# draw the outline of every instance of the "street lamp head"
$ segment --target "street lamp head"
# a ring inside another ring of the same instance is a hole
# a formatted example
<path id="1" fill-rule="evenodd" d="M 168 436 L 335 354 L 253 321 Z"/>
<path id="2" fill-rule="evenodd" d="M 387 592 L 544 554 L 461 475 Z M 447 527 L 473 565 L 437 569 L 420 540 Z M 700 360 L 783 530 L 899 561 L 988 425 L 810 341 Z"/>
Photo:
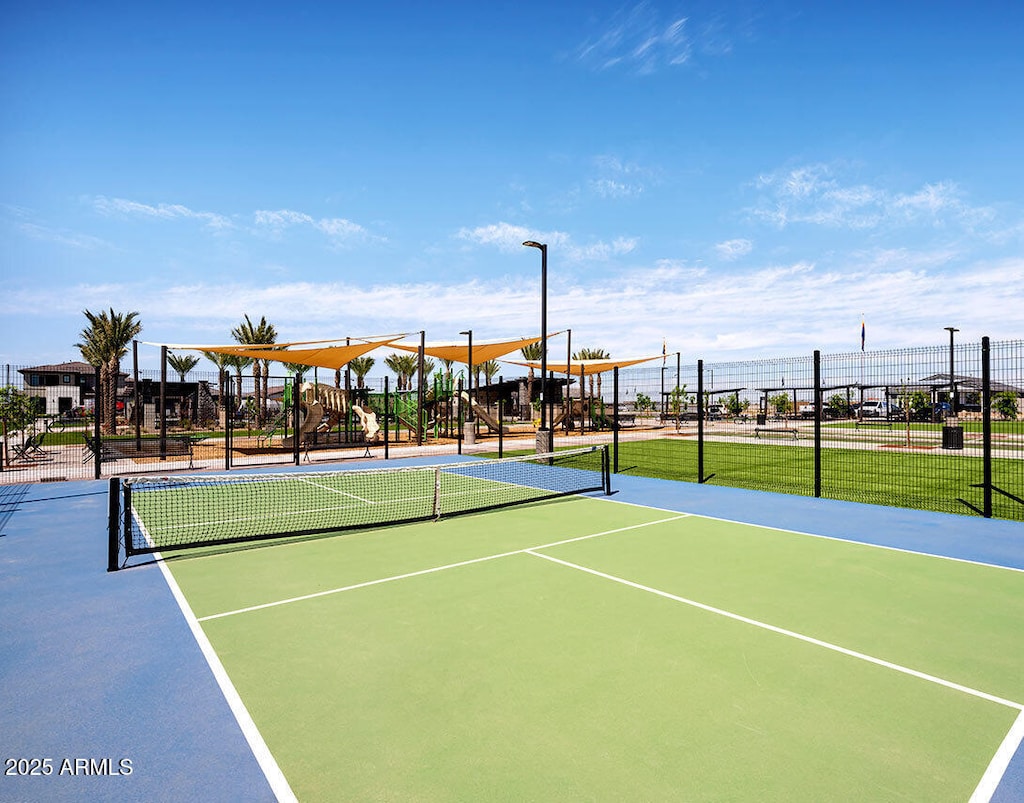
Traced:
<path id="1" fill-rule="evenodd" d="M 542 250 L 546 248 L 546 244 L 544 244 L 534 241 L 525 241 L 522 246 L 537 248 Z"/>

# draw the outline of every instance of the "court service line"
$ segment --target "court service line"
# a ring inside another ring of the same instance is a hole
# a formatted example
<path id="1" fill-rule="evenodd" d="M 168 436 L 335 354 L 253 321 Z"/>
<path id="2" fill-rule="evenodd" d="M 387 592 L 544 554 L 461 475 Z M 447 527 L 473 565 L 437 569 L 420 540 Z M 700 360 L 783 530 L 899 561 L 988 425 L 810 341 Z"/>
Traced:
<path id="1" fill-rule="evenodd" d="M 534 551 L 543 547 L 524 550 L 527 554 L 633 588 L 643 591 L 705 611 L 830 650 L 988 701 L 1024 712 L 1024 704 L 1003 698 L 860 652 L 845 647 L 696 601 L 597 570 Z"/>
<path id="2" fill-rule="evenodd" d="M 430 574 L 529 552 L 533 549 L 543 549 L 670 522 L 689 517 L 690 514 L 678 514 L 668 518 L 621 527 L 596 533 L 592 533 L 545 544 L 490 555 L 387 577 L 260 604 L 196 618 L 198 622 L 203 622 L 298 602 L 401 580 Z"/>

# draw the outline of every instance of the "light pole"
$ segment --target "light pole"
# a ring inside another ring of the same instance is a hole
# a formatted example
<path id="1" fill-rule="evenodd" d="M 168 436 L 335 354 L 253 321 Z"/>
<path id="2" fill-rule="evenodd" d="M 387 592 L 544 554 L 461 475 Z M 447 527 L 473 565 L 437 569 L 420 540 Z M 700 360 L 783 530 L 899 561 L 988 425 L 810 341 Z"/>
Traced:
<path id="1" fill-rule="evenodd" d="M 955 379 L 954 370 L 954 334 L 960 330 L 952 326 L 943 328 L 950 333 L 949 360 L 950 401 L 950 409 L 953 414 L 957 413 L 956 404 Z"/>
<path id="2" fill-rule="evenodd" d="M 468 336 L 468 384 L 469 406 L 466 419 L 467 422 L 473 422 L 474 420 L 472 401 L 473 379 L 472 339 L 473 335 L 471 328 L 470 330 L 460 332 L 460 334 Z"/>
<path id="3" fill-rule="evenodd" d="M 533 241 L 526 241 L 522 244 L 527 247 L 538 248 L 541 252 L 542 263 L 541 284 L 541 340 L 542 346 L 541 367 L 540 402 L 540 425 L 537 438 L 537 444 L 538 452 L 550 452 L 553 445 L 547 426 L 546 407 L 547 351 L 547 245 Z"/>

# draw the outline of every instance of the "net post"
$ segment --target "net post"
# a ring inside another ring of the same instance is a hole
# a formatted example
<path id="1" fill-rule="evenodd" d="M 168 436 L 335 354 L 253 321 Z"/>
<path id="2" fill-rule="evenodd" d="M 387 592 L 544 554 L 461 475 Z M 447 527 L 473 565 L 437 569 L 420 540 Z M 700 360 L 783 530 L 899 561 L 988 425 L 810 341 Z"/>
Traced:
<path id="1" fill-rule="evenodd" d="M 604 491 L 605 495 L 612 495 L 610 459 L 609 454 L 609 447 L 606 443 L 602 448 L 602 483 L 604 487 Z"/>
<path id="2" fill-rule="evenodd" d="M 441 469 L 438 465 L 434 470 L 434 490 L 433 513 L 433 518 L 436 520 L 440 519 L 441 515 Z"/>
<path id="3" fill-rule="evenodd" d="M 118 570 L 119 550 L 120 508 L 120 477 L 111 477 L 108 483 L 108 559 L 107 572 L 113 572 Z"/>

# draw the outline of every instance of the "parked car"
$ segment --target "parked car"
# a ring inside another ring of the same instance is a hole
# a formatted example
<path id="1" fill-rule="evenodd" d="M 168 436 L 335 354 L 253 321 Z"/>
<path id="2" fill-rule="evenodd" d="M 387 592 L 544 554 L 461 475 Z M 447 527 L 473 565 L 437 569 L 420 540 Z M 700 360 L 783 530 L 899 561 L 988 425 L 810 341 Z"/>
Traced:
<path id="1" fill-rule="evenodd" d="M 708 420 L 719 420 L 725 417 L 726 413 L 724 405 L 716 403 L 707 405 L 706 415 Z"/>
<path id="2" fill-rule="evenodd" d="M 874 400 L 869 400 L 862 403 L 859 408 L 859 415 L 863 418 L 885 418 L 889 419 L 902 417 L 902 409 L 898 406 L 887 402 Z"/>

